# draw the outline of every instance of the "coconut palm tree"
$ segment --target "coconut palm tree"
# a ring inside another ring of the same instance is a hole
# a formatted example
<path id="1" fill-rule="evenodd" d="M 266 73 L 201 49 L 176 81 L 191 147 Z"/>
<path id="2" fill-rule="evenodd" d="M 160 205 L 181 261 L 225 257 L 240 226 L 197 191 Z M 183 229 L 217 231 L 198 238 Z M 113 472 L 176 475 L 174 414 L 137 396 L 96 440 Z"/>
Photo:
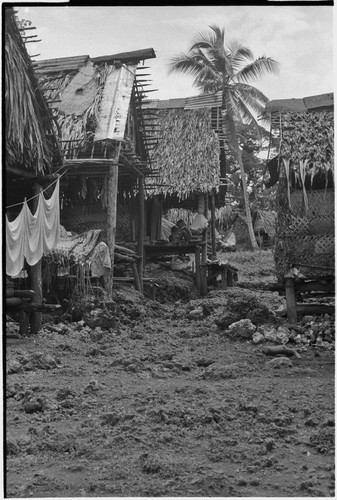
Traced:
<path id="1" fill-rule="evenodd" d="M 240 169 L 247 221 L 251 243 L 253 249 L 259 248 L 254 234 L 247 187 L 246 177 L 242 160 L 242 153 L 237 128 L 237 123 L 241 122 L 253 125 L 259 135 L 259 128 L 255 117 L 262 113 L 269 99 L 259 90 L 248 83 L 266 73 L 272 73 L 278 71 L 278 63 L 273 59 L 263 56 L 255 59 L 250 49 L 241 45 L 235 41 L 225 45 L 225 30 L 215 25 L 210 25 L 211 32 L 200 32 L 187 54 L 181 53 L 171 59 L 169 73 L 178 72 L 194 77 L 193 85 L 207 93 L 222 91 L 223 98 L 222 113 L 224 120 L 225 133 L 230 139 L 229 144 L 237 159 Z"/>

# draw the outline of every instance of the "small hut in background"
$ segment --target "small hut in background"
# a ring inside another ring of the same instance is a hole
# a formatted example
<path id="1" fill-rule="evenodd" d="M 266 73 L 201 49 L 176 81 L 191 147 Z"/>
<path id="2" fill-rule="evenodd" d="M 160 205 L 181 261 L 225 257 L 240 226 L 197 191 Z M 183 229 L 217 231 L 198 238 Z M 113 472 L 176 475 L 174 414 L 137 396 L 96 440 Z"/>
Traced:
<path id="1" fill-rule="evenodd" d="M 122 245 L 126 254 L 121 260 L 132 263 L 136 288 L 142 292 L 144 228 L 144 178 L 151 173 L 151 162 L 149 156 L 149 139 L 146 133 L 142 113 L 142 101 L 151 90 L 144 90 L 146 85 L 139 71 L 147 69 L 142 61 L 155 57 L 155 51 L 151 48 L 92 58 L 87 55 L 38 61 L 35 66 L 41 88 L 52 107 L 54 121 L 58 131 L 64 157 L 64 173 L 61 185 L 62 204 L 61 209 L 61 223 L 68 232 L 100 231 L 100 239 L 105 240 L 109 251 L 106 286 L 111 291 L 116 253 L 116 235 L 134 247 L 132 257 L 128 257 L 131 252 Z M 117 235 L 119 211 L 124 216 Z"/>
<path id="2" fill-rule="evenodd" d="M 296 320 L 296 302 L 295 293 L 315 291 L 329 293 L 334 289 L 335 249 L 334 222 L 334 127 L 333 94 L 329 93 L 300 99 L 273 100 L 267 105 L 266 112 L 270 115 L 273 135 L 279 138 L 279 155 L 269 163 L 270 177 L 274 183 L 278 181 L 276 234 L 274 252 L 277 276 L 280 283 L 285 284 L 288 308 L 288 319 L 292 322 Z"/>
<path id="3" fill-rule="evenodd" d="M 225 146 L 222 134 L 222 123 L 220 113 L 222 102 L 221 92 L 213 94 L 204 94 L 194 97 L 152 101 L 147 103 L 144 110 L 146 118 L 152 121 L 151 134 L 155 139 L 151 157 L 157 171 L 155 179 L 147 184 L 148 213 L 152 214 L 160 220 L 162 213 L 170 209 L 183 209 L 203 213 L 209 208 L 212 196 L 216 207 L 220 206 L 224 200 L 224 180 L 221 176 L 225 169 Z M 156 223 L 151 225 L 158 228 L 155 234 L 149 227 L 148 234 L 150 240 L 160 239 L 160 226 Z M 150 208 L 153 203 L 160 208 L 160 212 L 156 211 L 157 215 Z"/>
<path id="4" fill-rule="evenodd" d="M 4 78 L 5 144 L 5 186 L 4 195 L 6 215 L 6 308 L 19 308 L 22 314 L 21 333 L 37 333 L 41 326 L 42 294 L 42 277 L 41 264 L 44 247 L 49 249 L 58 241 L 59 229 L 59 198 L 57 189 L 58 175 L 54 173 L 62 167 L 63 161 L 50 108 L 39 88 L 31 59 L 25 47 L 24 29 L 19 28 L 15 19 L 16 12 L 11 8 L 5 8 Z M 46 207 L 45 196 L 54 202 Z"/>
<path id="5" fill-rule="evenodd" d="M 252 213 L 253 228 L 259 245 L 261 249 L 266 249 L 271 248 L 275 240 L 276 224 L 276 219 L 277 215 L 275 211 L 259 209 Z M 233 218 L 232 229 L 235 235 L 237 245 L 243 249 L 251 249 L 249 234 L 246 217 L 241 213 L 234 213 Z"/>

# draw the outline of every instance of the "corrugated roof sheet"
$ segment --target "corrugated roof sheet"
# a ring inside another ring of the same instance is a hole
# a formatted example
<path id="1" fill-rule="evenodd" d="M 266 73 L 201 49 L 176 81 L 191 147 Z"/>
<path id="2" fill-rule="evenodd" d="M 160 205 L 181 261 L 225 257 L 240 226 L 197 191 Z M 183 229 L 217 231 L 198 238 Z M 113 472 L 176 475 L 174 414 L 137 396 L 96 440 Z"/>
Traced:
<path id="1" fill-rule="evenodd" d="M 220 107 L 222 104 L 222 92 L 220 91 L 214 94 L 202 94 L 197 96 L 182 98 L 176 98 L 165 100 L 154 100 L 144 104 L 144 108 L 164 109 L 183 108 L 187 110 L 190 109 L 200 109 Z"/>
<path id="2" fill-rule="evenodd" d="M 196 96 L 186 98 L 185 109 L 209 108 L 222 107 L 222 92 L 220 91 L 213 94 L 207 93 L 209 94 L 203 94 Z"/>
<path id="3" fill-rule="evenodd" d="M 176 99 L 160 100 L 155 100 L 145 103 L 144 104 L 144 108 L 159 109 L 184 108 L 186 99 L 184 98 L 174 98 Z"/>
<path id="4" fill-rule="evenodd" d="M 322 108 L 326 108 L 333 107 L 334 96 L 333 93 L 329 93 L 325 94 L 321 94 L 319 95 L 306 97 L 302 99 L 283 99 L 273 100 L 269 102 L 266 106 L 265 111 L 269 113 L 290 111 L 295 112 L 305 112 L 311 110 Z"/>
<path id="5" fill-rule="evenodd" d="M 332 93 L 326 93 L 328 94 L 323 94 L 304 98 L 303 101 L 308 110 L 323 107 L 329 107 L 334 105 L 334 94 Z"/>
<path id="6" fill-rule="evenodd" d="M 87 62 L 90 57 L 89 55 L 84 55 L 80 56 L 76 56 L 43 60 L 35 62 L 35 69 L 37 73 L 45 73 L 77 70 Z M 117 60 L 121 60 L 123 62 L 137 62 L 156 57 L 153 48 L 148 48 L 139 50 L 114 54 L 110 55 L 91 58 L 92 61 L 96 64 L 103 62 L 110 63 Z"/>
<path id="7" fill-rule="evenodd" d="M 288 111 L 297 112 L 304 112 L 307 110 L 304 104 L 303 99 L 276 99 L 278 100 L 273 100 L 269 102 L 266 106 L 265 110 L 267 113 L 282 112 Z"/>
<path id="8" fill-rule="evenodd" d="M 61 58 L 50 59 L 38 61 L 34 64 L 34 68 L 37 73 L 48 73 L 53 72 L 72 71 L 77 70 L 83 66 L 89 59 L 89 55 L 84 55 L 82 56 L 77 56 Z"/>

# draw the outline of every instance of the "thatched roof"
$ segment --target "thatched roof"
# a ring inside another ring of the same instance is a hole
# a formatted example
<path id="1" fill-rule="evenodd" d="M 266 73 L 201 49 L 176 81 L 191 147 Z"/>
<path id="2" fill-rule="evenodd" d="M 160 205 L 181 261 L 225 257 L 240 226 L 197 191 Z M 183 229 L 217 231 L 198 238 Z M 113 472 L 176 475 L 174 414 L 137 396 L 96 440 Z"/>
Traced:
<path id="1" fill-rule="evenodd" d="M 46 102 L 39 88 L 30 57 L 26 49 L 15 19 L 15 11 L 8 7 L 5 11 L 5 114 L 6 160 L 6 167 L 13 167 L 28 170 L 36 174 L 43 175 L 51 172 L 53 167 L 61 163 L 61 154 L 55 133 L 50 111 Z"/>
<path id="2" fill-rule="evenodd" d="M 218 136 L 212 127 L 211 107 L 188 109 L 184 106 L 166 107 L 157 106 L 155 114 L 157 129 L 153 131 L 153 135 L 157 137 L 157 142 L 153 150 L 151 157 L 156 169 L 158 169 L 157 185 L 147 191 L 152 195 L 173 195 L 183 199 L 196 192 L 209 192 L 214 188 L 218 190 L 220 182 L 220 144 Z"/>
<path id="3" fill-rule="evenodd" d="M 290 182 L 297 185 L 304 185 L 305 179 L 308 175 L 312 182 L 317 173 L 326 175 L 334 170 L 334 128 L 333 93 L 316 96 L 312 96 L 301 99 L 275 100 L 270 102 L 266 107 L 266 113 L 270 113 L 273 132 L 279 139 L 279 155 L 282 159 L 286 175 Z M 290 174 L 292 172 L 292 180 Z"/>

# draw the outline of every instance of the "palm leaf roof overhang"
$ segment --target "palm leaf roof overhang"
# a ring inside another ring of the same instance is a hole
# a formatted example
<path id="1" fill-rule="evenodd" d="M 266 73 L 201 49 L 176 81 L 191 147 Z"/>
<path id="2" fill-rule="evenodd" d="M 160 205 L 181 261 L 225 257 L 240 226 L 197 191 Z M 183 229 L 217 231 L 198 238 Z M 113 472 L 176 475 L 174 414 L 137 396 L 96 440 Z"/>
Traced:
<path id="1" fill-rule="evenodd" d="M 94 130 L 91 130 L 91 142 L 94 148 L 112 140 L 117 140 L 127 143 L 124 136 L 125 124 L 129 110 L 131 93 L 133 98 L 131 103 L 135 108 L 138 122 L 136 126 L 140 133 L 138 138 L 140 155 L 125 147 L 120 158 L 120 176 L 139 176 L 153 174 L 150 162 L 149 150 L 151 145 L 143 122 L 142 109 L 143 101 L 151 90 L 145 88 L 144 81 L 137 71 L 147 69 L 144 65 L 136 66 L 142 61 L 156 57 L 152 48 L 92 58 L 88 55 L 77 56 L 37 61 L 35 66 L 41 86 L 50 100 L 56 116 L 63 146 L 66 153 L 65 165 L 69 174 L 77 175 L 80 171 L 89 175 L 99 175 L 107 171 L 109 163 L 101 154 L 101 160 L 94 158 L 82 150 L 87 140 L 87 123 L 95 121 Z M 105 109 L 101 112 L 100 108 L 105 98 Z M 111 129 L 119 129 L 119 134 L 113 133 Z"/>
<path id="2" fill-rule="evenodd" d="M 50 109 L 38 85 L 38 81 L 34 71 L 32 62 L 16 22 L 14 9 L 6 7 L 4 23 L 5 33 L 5 131 L 6 143 L 5 166 L 7 174 L 17 174 L 25 176 L 44 176 L 49 174 L 62 163 L 62 157 Z"/>
<path id="3" fill-rule="evenodd" d="M 220 135 L 222 129 L 219 111 L 222 105 L 222 92 L 208 93 L 197 96 L 165 100 L 155 100 L 144 102 L 144 115 L 152 134 L 156 139 L 152 153 L 152 160 L 158 170 L 155 180 L 150 180 L 147 184 L 147 196 L 160 195 L 177 197 L 182 200 L 197 192 L 209 192 L 213 189 L 218 189 L 220 184 Z"/>

